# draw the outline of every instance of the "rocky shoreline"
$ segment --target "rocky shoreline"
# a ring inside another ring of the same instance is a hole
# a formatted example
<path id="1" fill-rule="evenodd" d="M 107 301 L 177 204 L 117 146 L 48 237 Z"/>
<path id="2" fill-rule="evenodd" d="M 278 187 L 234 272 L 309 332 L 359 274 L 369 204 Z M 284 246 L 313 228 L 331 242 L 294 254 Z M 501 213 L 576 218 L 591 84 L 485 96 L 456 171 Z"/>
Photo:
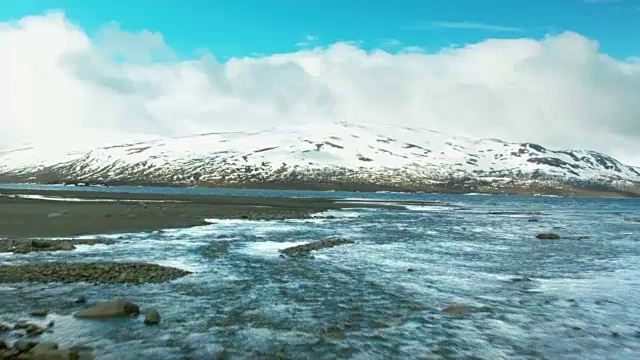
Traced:
<path id="1" fill-rule="evenodd" d="M 102 239 L 62 239 L 58 240 L 54 239 L 20 239 L 16 240 L 10 239 L 5 240 L 0 240 L 0 253 L 26 254 L 31 252 L 54 251 L 70 251 L 75 250 L 77 245 L 95 245 L 99 244 L 108 245 L 115 243 L 115 241 Z"/>
<path id="2" fill-rule="evenodd" d="M 278 220 L 311 218 L 314 214 L 329 210 L 364 207 L 373 208 L 396 208 L 401 205 L 360 202 L 341 202 L 335 199 L 266 197 L 254 196 L 236 196 L 143 194 L 85 191 L 31 190 L 0 189 L 0 238 L 16 239 L 46 237 L 70 237 L 82 235 L 113 234 L 132 232 L 147 232 L 170 228 L 185 228 L 207 224 L 208 219 Z"/>
<path id="3" fill-rule="evenodd" d="M 6 265 L 0 266 L 0 283 L 20 283 L 24 282 L 39 283 L 62 283 L 83 282 L 95 284 L 135 284 L 160 283 L 170 281 L 191 274 L 191 272 L 175 268 L 155 264 L 128 262 L 90 262 L 82 263 L 49 262 L 21 265 Z"/>

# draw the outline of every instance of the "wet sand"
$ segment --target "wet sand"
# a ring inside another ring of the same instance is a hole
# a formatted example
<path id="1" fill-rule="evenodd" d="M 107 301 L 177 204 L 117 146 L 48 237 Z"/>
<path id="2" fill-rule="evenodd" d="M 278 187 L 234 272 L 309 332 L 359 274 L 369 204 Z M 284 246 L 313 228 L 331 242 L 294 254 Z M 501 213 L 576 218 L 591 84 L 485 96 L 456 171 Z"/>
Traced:
<path id="1" fill-rule="evenodd" d="M 62 191 L 0 190 L 0 238 L 72 236 L 132 232 L 151 231 L 169 228 L 182 228 L 206 224 L 204 219 L 241 219 L 270 220 L 296 218 L 304 218 L 318 212 L 345 207 L 383 207 L 375 204 L 342 204 L 329 199 L 268 198 L 264 197 L 141 194 Z M 62 198 L 57 200 L 16 197 L 16 196 L 31 195 L 47 197 Z M 80 199 L 84 201 L 59 201 L 65 199 L 69 200 Z"/>

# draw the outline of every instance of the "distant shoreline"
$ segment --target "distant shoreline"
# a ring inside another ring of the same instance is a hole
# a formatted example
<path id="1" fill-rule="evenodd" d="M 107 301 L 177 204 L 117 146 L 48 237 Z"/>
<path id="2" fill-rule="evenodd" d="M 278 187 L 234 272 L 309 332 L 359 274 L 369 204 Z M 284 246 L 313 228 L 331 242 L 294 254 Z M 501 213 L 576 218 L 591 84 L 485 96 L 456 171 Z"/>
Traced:
<path id="1" fill-rule="evenodd" d="M 490 195 L 537 196 L 577 197 L 596 198 L 640 198 L 640 194 L 634 192 L 615 189 L 592 189 L 578 186 L 564 185 L 560 187 L 526 186 L 513 186 L 497 187 L 484 185 L 468 186 L 459 185 L 435 184 L 430 186 L 422 185 L 411 186 L 358 184 L 332 183 L 245 183 L 241 184 L 223 183 L 197 183 L 193 184 L 181 183 L 166 183 L 152 182 L 146 183 L 131 181 L 93 182 L 71 181 L 43 182 L 33 182 L 21 181 L 9 182 L 0 180 L 0 189 L 3 184 L 7 185 L 66 186 L 70 188 L 78 187 L 83 189 L 105 187 L 144 187 L 169 188 L 256 190 L 299 191 L 327 191 L 372 193 L 381 192 L 393 192 L 411 194 L 436 194 L 459 195 L 475 194 Z"/>
<path id="2" fill-rule="evenodd" d="M 153 194 L 145 194 L 87 191 L 0 189 L 0 238 L 51 237 L 69 237 L 100 234 L 113 234 L 133 232 L 146 232 L 172 228 L 185 228 L 208 224 L 207 220 L 217 219 L 276 220 L 309 218 L 313 214 L 333 209 L 365 207 L 370 208 L 393 208 L 398 206 L 372 203 L 341 203 L 333 199 L 307 198 L 288 198 L 249 196 Z"/>

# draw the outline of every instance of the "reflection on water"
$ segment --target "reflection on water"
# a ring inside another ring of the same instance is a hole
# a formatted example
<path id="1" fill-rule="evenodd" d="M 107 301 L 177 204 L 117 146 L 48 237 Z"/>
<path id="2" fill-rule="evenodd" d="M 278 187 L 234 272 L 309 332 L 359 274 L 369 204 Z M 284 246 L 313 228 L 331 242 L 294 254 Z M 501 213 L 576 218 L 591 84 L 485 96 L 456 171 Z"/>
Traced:
<path id="1" fill-rule="evenodd" d="M 37 307 L 53 311 L 54 332 L 43 336 L 64 346 L 82 345 L 94 347 L 99 359 L 211 358 L 214 354 L 225 354 L 230 358 L 265 358 L 280 355 L 293 358 L 480 358 L 487 359 L 510 358 L 640 358 L 640 246 L 640 224 L 626 221 L 623 217 L 640 214 L 640 202 L 629 200 L 595 200 L 531 197 L 419 195 L 415 198 L 446 201 L 457 207 L 410 208 L 405 210 L 343 210 L 319 215 L 310 220 L 269 221 L 212 220 L 212 224 L 198 228 L 125 235 L 116 245 L 82 246 L 70 253 L 36 253 L 0 257 L 2 263 L 55 260 L 143 260 L 195 272 L 172 283 L 139 286 L 70 284 L 48 286 L 21 284 L 0 287 L 1 320 L 15 321 Z M 144 308 L 158 307 L 163 319 L 159 327 L 146 327 L 141 319 L 97 322 L 75 320 L 70 315 L 82 307 L 72 300 L 83 294 L 91 301 L 126 296 Z M 290 260 L 279 256 L 280 249 L 326 238 L 347 238 L 357 243 L 315 252 L 315 258 Z M 552 230 L 562 235 L 590 235 L 584 240 L 537 240 L 535 234 Z M 439 311 L 455 301 L 471 309 L 467 316 L 452 316 Z M 525 212 L 542 212 L 533 223 Z M 406 195 L 376 194 L 385 200 Z"/>

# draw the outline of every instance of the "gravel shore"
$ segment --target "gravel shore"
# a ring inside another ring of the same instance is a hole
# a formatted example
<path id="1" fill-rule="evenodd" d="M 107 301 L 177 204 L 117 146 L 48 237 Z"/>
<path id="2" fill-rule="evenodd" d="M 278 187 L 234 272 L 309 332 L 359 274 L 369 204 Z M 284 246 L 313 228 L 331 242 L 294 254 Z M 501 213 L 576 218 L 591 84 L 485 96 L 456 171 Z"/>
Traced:
<path id="1" fill-rule="evenodd" d="M 273 198 L 242 196 L 221 196 L 138 194 L 98 192 L 3 190 L 0 193 L 0 238 L 49 237 L 151 231 L 169 228 L 183 228 L 206 224 L 204 219 L 238 219 L 273 220 L 309 217 L 313 213 L 345 207 L 382 207 L 381 205 L 361 204 L 342 204 L 330 199 Z"/>

